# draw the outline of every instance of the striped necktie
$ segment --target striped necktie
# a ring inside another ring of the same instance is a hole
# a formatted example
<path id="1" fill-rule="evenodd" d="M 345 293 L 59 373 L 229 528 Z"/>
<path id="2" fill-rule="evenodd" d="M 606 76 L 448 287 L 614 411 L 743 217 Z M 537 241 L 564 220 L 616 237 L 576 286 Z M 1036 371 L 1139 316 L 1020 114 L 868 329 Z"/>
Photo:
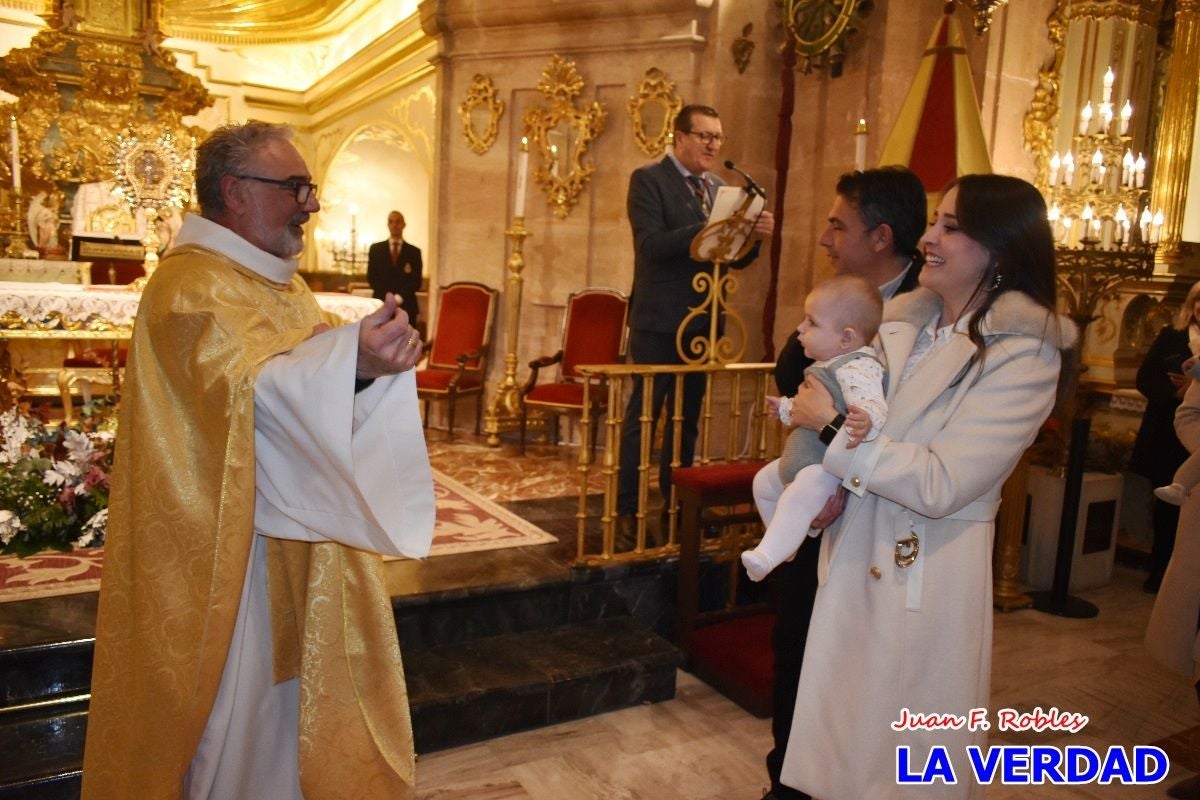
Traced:
<path id="1" fill-rule="evenodd" d="M 694 175 L 688 175 L 687 179 L 691 185 L 696 196 L 700 203 L 705 215 L 709 214 L 711 209 L 707 188 L 707 183 L 702 177 Z"/>

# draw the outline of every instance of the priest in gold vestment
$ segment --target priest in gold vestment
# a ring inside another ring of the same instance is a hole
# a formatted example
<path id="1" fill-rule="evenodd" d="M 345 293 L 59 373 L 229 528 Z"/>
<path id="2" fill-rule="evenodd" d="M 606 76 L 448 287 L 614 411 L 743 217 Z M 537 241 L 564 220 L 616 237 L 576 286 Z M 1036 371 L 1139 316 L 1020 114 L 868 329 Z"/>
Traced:
<path id="1" fill-rule="evenodd" d="M 252 123 L 219 128 L 198 150 L 197 184 L 202 214 L 188 216 L 177 240 L 143 293 L 132 341 L 119 425 L 83 777 L 84 798 L 262 800 L 407 798 L 413 793 L 414 763 L 411 726 L 397 638 L 378 553 L 423 557 L 429 551 L 434 513 L 432 480 L 419 421 L 412 368 L 421 350 L 419 338 L 393 297 L 361 323 L 332 328 L 296 272 L 305 221 L 320 207 L 305 163 L 282 126 Z"/>

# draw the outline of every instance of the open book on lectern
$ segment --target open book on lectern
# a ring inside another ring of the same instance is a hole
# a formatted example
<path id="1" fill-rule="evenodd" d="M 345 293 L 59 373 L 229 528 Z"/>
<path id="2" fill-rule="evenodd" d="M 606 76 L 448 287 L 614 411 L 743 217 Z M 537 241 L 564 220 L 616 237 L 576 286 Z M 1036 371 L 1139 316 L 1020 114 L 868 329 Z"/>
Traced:
<path id="1" fill-rule="evenodd" d="M 691 257 L 698 261 L 715 261 L 728 262 L 740 259 L 751 246 L 749 239 L 755 223 L 765 205 L 765 198 L 741 187 L 725 185 L 718 188 L 705 226 L 694 238 L 691 244 Z"/>

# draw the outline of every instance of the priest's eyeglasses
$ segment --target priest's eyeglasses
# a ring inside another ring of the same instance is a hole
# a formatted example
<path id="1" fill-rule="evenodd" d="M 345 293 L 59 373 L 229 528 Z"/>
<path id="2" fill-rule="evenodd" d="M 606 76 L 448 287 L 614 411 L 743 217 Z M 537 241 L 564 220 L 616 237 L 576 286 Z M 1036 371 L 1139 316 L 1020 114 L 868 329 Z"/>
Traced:
<path id="1" fill-rule="evenodd" d="M 275 179 L 243 174 L 235 174 L 234 177 L 241 179 L 246 179 L 282 187 L 292 192 L 298 205 L 305 205 L 309 200 L 317 197 L 318 189 L 317 185 L 313 183 L 294 179 Z"/>

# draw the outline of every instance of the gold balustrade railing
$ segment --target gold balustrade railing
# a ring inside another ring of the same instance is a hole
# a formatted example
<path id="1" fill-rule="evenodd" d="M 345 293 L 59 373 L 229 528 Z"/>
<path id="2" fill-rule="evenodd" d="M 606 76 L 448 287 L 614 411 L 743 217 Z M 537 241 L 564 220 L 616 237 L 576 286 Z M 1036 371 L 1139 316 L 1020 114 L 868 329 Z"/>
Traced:
<path id="1" fill-rule="evenodd" d="M 707 387 L 701 411 L 694 464 L 701 465 L 776 458 L 784 437 L 783 427 L 766 412 L 765 396 L 776 393 L 772 363 L 738 363 L 681 366 L 629 364 L 580 367 L 582 372 L 598 380 L 585 388 L 584 413 L 579 429 L 582 440 L 579 449 L 576 565 L 598 565 L 654 559 L 678 554 L 676 527 L 678 504 L 674 495 L 662 499 L 650 487 L 657 482 L 659 459 L 653 457 L 655 447 L 649 433 L 652 416 L 652 392 L 647 382 L 639 417 L 642 430 L 638 472 L 638 502 L 632 547 L 618 550 L 617 491 L 622 430 L 630 381 L 652 381 L 657 375 L 672 375 L 675 381 L 674 404 L 660 419 L 660 432 L 667 413 L 675 420 L 673 441 L 663 445 L 671 447 L 673 468 L 680 465 L 683 380 L 690 374 L 703 373 Z M 1005 487 L 1004 499 L 1011 513 L 1002 513 L 995 551 L 995 605 L 1002 610 L 1024 607 L 1028 601 L 1016 579 L 1020 564 L 1020 531 L 1023 525 L 1027 455 Z M 730 561 L 732 574 L 736 574 L 736 555 L 761 536 L 761 522 L 729 526 L 702 540 L 701 549 L 717 562 Z M 604 420 L 602 459 L 591 459 L 591 419 L 587 394 L 593 391 L 606 391 L 608 410 Z M 669 512 L 667 530 L 657 529 L 659 510 Z"/>
<path id="2" fill-rule="evenodd" d="M 680 466 L 682 427 L 683 380 L 689 375 L 704 374 L 706 385 L 698 426 L 694 465 L 773 458 L 778 454 L 782 440 L 782 427 L 766 413 L 765 395 L 775 393 L 771 363 L 737 363 L 729 364 L 667 365 L 625 364 L 580 367 L 582 372 L 597 379 L 584 392 L 605 391 L 608 409 L 603 425 L 603 457 L 594 463 L 590 456 L 591 421 L 587 396 L 584 402 L 584 416 L 579 427 L 582 439 L 579 451 L 579 502 L 577 514 L 577 564 L 593 564 L 656 558 L 678 552 L 675 531 L 678 506 L 674 493 L 663 499 L 650 489 L 657 480 L 659 459 L 653 457 L 654 443 L 650 435 L 653 393 L 650 384 L 656 376 L 671 375 L 675 380 L 674 405 L 660 417 L 659 436 L 669 414 L 675 422 L 673 441 L 662 443 L 672 451 L 671 467 Z M 638 472 L 638 501 L 634 527 L 635 541 L 632 549 L 617 552 L 617 490 L 622 429 L 629 386 L 636 379 L 646 382 L 639 418 L 642 430 Z M 589 491 L 594 492 L 597 482 L 603 487 L 600 509 L 589 507 Z M 657 529 L 656 511 L 668 512 L 666 530 Z"/>

